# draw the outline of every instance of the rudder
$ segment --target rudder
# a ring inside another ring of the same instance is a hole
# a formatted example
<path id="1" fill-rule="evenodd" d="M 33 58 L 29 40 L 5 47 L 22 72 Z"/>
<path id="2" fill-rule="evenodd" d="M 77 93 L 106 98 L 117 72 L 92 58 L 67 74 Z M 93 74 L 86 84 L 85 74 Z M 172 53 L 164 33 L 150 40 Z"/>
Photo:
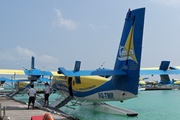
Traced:
<path id="1" fill-rule="evenodd" d="M 136 95 L 138 92 L 139 75 L 141 59 L 142 44 L 144 24 L 145 8 L 141 8 L 130 11 L 130 9 L 127 13 L 121 39 L 115 63 L 114 70 L 123 70 L 128 75 L 117 75 L 113 76 L 113 82 L 117 89 L 121 90 L 126 92 L 126 91 Z"/>

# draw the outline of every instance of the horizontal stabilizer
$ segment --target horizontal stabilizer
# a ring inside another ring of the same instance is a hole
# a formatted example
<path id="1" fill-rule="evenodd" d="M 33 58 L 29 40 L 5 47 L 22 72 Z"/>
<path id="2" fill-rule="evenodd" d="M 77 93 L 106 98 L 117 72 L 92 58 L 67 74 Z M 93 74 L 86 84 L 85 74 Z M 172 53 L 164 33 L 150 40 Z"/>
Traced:
<path id="1" fill-rule="evenodd" d="M 49 71 L 42 71 L 37 69 L 33 69 L 31 70 L 24 70 L 24 73 L 27 75 L 41 75 L 48 76 L 52 76 L 52 73 Z"/>
<path id="2" fill-rule="evenodd" d="M 156 75 L 161 75 L 174 74 L 180 74 L 180 70 L 165 70 L 167 71 L 161 70 L 140 70 L 140 75 L 147 75 L 151 74 Z"/>
<path id="3" fill-rule="evenodd" d="M 58 73 L 61 73 L 65 75 L 66 76 L 93 76 L 97 75 L 101 76 L 110 75 L 126 75 L 126 73 L 120 70 L 98 70 L 100 71 L 96 70 L 84 70 L 78 71 L 68 70 L 68 71 L 64 68 L 63 67 L 59 67 L 58 70 L 59 70 Z"/>
<path id="4" fill-rule="evenodd" d="M 36 81 L 39 82 L 50 82 L 51 80 L 47 78 L 40 78 Z"/>
<path id="5" fill-rule="evenodd" d="M 29 82 L 29 80 L 28 79 L 24 79 L 22 80 L 15 80 L 5 81 L 8 82 Z"/>
<path id="6" fill-rule="evenodd" d="M 2 77 L 1 76 L 0 81 L 3 81 L 10 80 L 10 79 Z"/>
<path id="7" fill-rule="evenodd" d="M 170 65 L 169 69 L 172 70 L 179 70 L 179 69 L 175 67 L 171 67 Z"/>

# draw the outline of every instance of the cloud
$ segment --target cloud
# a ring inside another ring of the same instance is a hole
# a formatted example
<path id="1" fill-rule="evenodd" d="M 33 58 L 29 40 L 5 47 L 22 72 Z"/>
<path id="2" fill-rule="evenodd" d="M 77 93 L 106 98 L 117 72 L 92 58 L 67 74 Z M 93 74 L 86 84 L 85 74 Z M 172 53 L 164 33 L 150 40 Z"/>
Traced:
<path id="1" fill-rule="evenodd" d="M 0 55 L 0 59 L 3 60 L 16 60 L 20 58 L 30 58 L 30 56 L 36 56 L 36 54 L 30 50 L 29 50 L 25 48 L 19 47 L 21 46 L 16 46 L 15 48 L 11 48 L 3 51 L 4 50 L 1 50 Z"/>
<path id="2" fill-rule="evenodd" d="M 26 48 L 22 48 L 18 46 L 16 46 L 17 53 L 19 56 L 29 58 L 27 59 L 31 58 L 31 56 L 37 57 L 36 58 L 37 60 L 41 62 L 51 63 L 58 62 L 58 59 L 55 58 L 49 55 L 38 55 L 36 54 L 32 51 Z"/>
<path id="3" fill-rule="evenodd" d="M 88 26 L 92 29 L 94 30 L 99 29 L 107 28 L 109 27 L 104 25 L 100 26 L 97 26 L 93 24 L 90 23 Z"/>
<path id="4" fill-rule="evenodd" d="M 172 7 L 176 7 L 180 6 L 180 0 L 150 0 L 152 1 L 159 4 L 168 6 Z"/>
<path id="5" fill-rule="evenodd" d="M 8 59 L 13 60 L 14 60 L 14 58 L 12 54 L 7 51 L 2 51 L 4 52 L 0 52 L 0 60 L 10 60 Z"/>
<path id="6" fill-rule="evenodd" d="M 36 56 L 36 54 L 32 51 L 26 48 L 23 48 L 19 46 L 16 46 L 17 54 L 21 56 L 28 57 L 32 56 Z"/>
<path id="7" fill-rule="evenodd" d="M 47 55 L 43 55 L 39 57 L 38 56 L 38 60 L 42 62 L 47 62 L 47 63 L 51 62 L 52 63 L 60 61 L 59 60 L 51 56 Z"/>
<path id="8" fill-rule="evenodd" d="M 93 29 L 96 29 L 96 26 L 92 24 L 89 24 L 89 27 Z"/>
<path id="9" fill-rule="evenodd" d="M 9 60 L 14 61 L 12 60 L 17 60 L 19 61 L 21 59 L 30 59 L 33 55 L 39 62 L 52 63 L 56 63 L 60 61 L 56 58 L 49 55 L 38 55 L 32 51 L 26 48 L 23 48 L 19 46 L 16 46 L 16 47 L 12 49 L 7 49 L 9 50 L 0 52 L 0 60 Z"/>
<path id="10" fill-rule="evenodd" d="M 54 26 L 58 26 L 59 27 L 63 26 L 69 30 L 73 30 L 77 28 L 77 26 L 75 22 L 70 19 L 64 19 L 62 15 L 60 10 L 56 9 L 54 9 L 57 14 L 56 19 L 54 20 L 52 25 Z"/>

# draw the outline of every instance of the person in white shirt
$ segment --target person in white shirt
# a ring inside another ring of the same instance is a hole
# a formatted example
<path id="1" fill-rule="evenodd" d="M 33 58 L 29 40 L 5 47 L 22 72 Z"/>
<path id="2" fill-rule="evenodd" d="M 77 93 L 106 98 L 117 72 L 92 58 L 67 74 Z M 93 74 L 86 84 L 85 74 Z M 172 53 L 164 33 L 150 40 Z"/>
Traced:
<path id="1" fill-rule="evenodd" d="M 29 109 L 29 107 L 32 101 L 32 106 L 34 110 L 34 106 L 36 95 L 36 90 L 34 89 L 34 85 L 32 83 L 31 87 L 27 92 L 29 96 L 28 107 L 27 109 Z"/>
<path id="2" fill-rule="evenodd" d="M 48 106 L 49 104 L 49 99 L 50 91 L 50 87 L 48 83 L 45 83 L 44 97 L 45 98 L 44 103 L 43 107 L 44 106 Z"/>

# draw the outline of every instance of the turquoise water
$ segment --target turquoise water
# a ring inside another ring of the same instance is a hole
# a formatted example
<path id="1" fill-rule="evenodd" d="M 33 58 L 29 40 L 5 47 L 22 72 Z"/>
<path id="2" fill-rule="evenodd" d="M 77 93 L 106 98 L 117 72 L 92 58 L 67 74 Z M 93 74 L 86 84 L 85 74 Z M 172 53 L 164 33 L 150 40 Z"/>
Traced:
<path id="1" fill-rule="evenodd" d="M 60 108 L 69 112 L 72 111 L 71 115 L 80 119 L 81 120 L 128 120 L 175 120 L 180 119 L 180 114 L 179 116 L 180 110 L 180 91 L 178 90 L 166 90 L 162 91 L 160 90 L 158 91 L 141 91 L 138 96 L 138 97 L 133 99 L 127 100 L 122 103 L 118 102 L 106 102 L 115 106 L 120 107 L 138 112 L 138 116 L 134 117 L 128 117 L 126 116 L 109 114 L 92 110 L 86 109 L 87 108 L 76 107 L 76 110 L 73 111 L 67 108 Z M 16 98 L 22 101 L 26 101 L 27 102 L 28 97 L 27 95 L 21 96 L 23 95 L 19 95 Z M 53 101 L 53 99 L 57 98 L 57 94 L 53 94 L 55 95 L 50 96 L 50 101 Z"/>

